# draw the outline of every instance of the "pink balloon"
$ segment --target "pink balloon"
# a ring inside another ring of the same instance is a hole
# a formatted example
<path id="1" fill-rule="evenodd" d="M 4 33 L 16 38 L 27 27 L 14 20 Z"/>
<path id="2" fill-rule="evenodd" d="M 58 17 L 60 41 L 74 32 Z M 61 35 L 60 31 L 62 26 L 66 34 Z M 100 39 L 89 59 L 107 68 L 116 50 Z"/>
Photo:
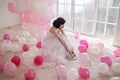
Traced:
<path id="1" fill-rule="evenodd" d="M 50 22 L 50 17 L 48 16 L 44 17 L 40 16 L 40 21 L 42 24 L 42 25 L 46 24 Z"/>
<path id="2" fill-rule="evenodd" d="M 41 42 L 37 42 L 36 46 L 37 48 L 41 48 L 42 46 Z"/>
<path id="3" fill-rule="evenodd" d="M 42 56 L 36 56 L 34 59 L 34 64 L 37 66 L 39 66 L 43 64 L 43 60 Z"/>
<path id="4" fill-rule="evenodd" d="M 33 24 L 33 20 L 34 16 L 33 12 L 31 12 L 31 11 L 27 9 L 19 13 L 19 17 L 20 21 L 27 23 L 29 23 Z M 34 23 L 35 25 L 35 22 Z"/>
<path id="5" fill-rule="evenodd" d="M 40 21 L 40 17 L 38 13 L 37 12 L 33 12 L 35 13 L 32 13 L 32 18 L 29 20 L 31 20 L 30 23 L 37 26 L 39 26 L 43 23 Z"/>
<path id="6" fill-rule="evenodd" d="M 14 2 L 9 2 L 8 5 L 8 10 L 13 13 L 18 13 L 18 12 L 15 6 Z"/>
<path id="7" fill-rule="evenodd" d="M 2 53 L 2 48 L 0 46 L 0 56 Z"/>
<path id="8" fill-rule="evenodd" d="M 25 4 L 28 4 L 29 2 L 29 0 L 24 0 Z"/>
<path id="9" fill-rule="evenodd" d="M 115 63 L 120 63 L 120 57 L 116 57 L 118 58 L 115 58 Z"/>
<path id="10" fill-rule="evenodd" d="M 49 32 L 47 31 L 45 31 L 45 33 L 47 36 Z"/>
<path id="11" fill-rule="evenodd" d="M 110 57 L 108 56 L 102 56 L 101 58 L 101 62 L 105 63 L 110 67 L 112 65 L 112 61 Z"/>
<path id="12" fill-rule="evenodd" d="M 56 17 L 56 13 L 55 15 L 56 11 L 52 8 L 49 8 L 49 11 L 48 11 L 50 18 L 50 20 Z M 51 14 L 51 12 L 52 12 L 52 13 Z"/>
<path id="13" fill-rule="evenodd" d="M 120 48 L 119 48 L 115 50 L 114 51 L 114 56 L 116 57 L 120 57 Z"/>
<path id="14" fill-rule="evenodd" d="M 85 45 L 88 49 L 88 42 L 85 40 L 80 40 L 80 44 Z"/>
<path id="15" fill-rule="evenodd" d="M 34 80 L 35 78 L 35 71 L 32 69 L 30 69 L 26 71 L 24 75 L 25 80 Z"/>
<path id="16" fill-rule="evenodd" d="M 32 12 L 29 10 L 24 10 L 24 18 L 26 22 L 24 23 L 30 23 L 32 15 Z"/>
<path id="17" fill-rule="evenodd" d="M 87 48 L 86 46 L 81 44 L 78 48 L 79 52 L 84 53 L 82 52 L 86 52 Z"/>
<path id="18" fill-rule="evenodd" d="M 2 71 L 5 63 L 4 63 L 3 59 L 0 58 L 0 71 Z"/>
<path id="19" fill-rule="evenodd" d="M 23 22 L 27 23 L 24 16 L 25 16 L 24 13 L 25 12 L 20 12 L 19 14 L 19 18 L 21 22 Z"/>
<path id="20" fill-rule="evenodd" d="M 56 70 L 57 74 L 61 79 L 66 80 L 67 76 L 67 68 L 63 65 L 57 65 Z"/>
<path id="21" fill-rule="evenodd" d="M 44 26 L 40 26 L 39 28 L 41 32 L 44 32 L 49 31 L 50 25 L 42 25 Z"/>
<path id="22" fill-rule="evenodd" d="M 16 74 L 16 69 L 17 71 L 15 64 L 10 62 L 8 64 L 7 62 L 4 66 L 4 67 L 3 71 L 6 76 L 10 77 L 14 77 Z"/>
<path id="23" fill-rule="evenodd" d="M 29 0 L 20 0 L 24 3 L 21 4 L 24 6 L 24 9 L 28 9 L 29 7 Z"/>
<path id="24" fill-rule="evenodd" d="M 36 26 L 37 26 L 42 30 L 46 30 L 46 27 L 48 30 L 49 26 L 45 25 L 50 22 L 50 17 L 49 16 L 45 17 L 41 17 L 43 16 L 39 17 L 41 16 L 36 12 L 32 12 L 29 10 L 25 10 L 24 12 L 24 16 L 26 23 L 30 23 Z M 43 28 L 43 26 L 44 26 L 44 27 Z"/>
<path id="25" fill-rule="evenodd" d="M 46 0 L 46 1 L 48 5 L 49 6 L 53 5 L 56 1 L 57 0 Z"/>
<path id="26" fill-rule="evenodd" d="M 76 38 L 74 39 L 79 39 L 80 35 L 80 33 L 79 32 L 75 32 L 74 37 Z"/>
<path id="27" fill-rule="evenodd" d="M 29 50 L 29 46 L 26 44 L 25 43 L 22 47 L 23 51 L 25 52 Z"/>
<path id="28" fill-rule="evenodd" d="M 90 73 L 88 69 L 84 67 L 80 67 L 78 70 L 78 71 L 80 78 L 84 79 L 88 79 L 90 77 Z"/>
<path id="29" fill-rule="evenodd" d="M 8 34 L 4 34 L 3 36 L 3 40 L 10 40 L 10 35 Z"/>
<path id="30" fill-rule="evenodd" d="M 12 62 L 17 66 L 19 66 L 21 61 L 20 57 L 18 56 L 13 56 L 12 60 L 11 58 L 11 62 Z"/>
<path id="31" fill-rule="evenodd" d="M 96 46 L 98 46 L 102 51 L 104 47 L 104 44 L 102 43 L 97 43 Z"/>

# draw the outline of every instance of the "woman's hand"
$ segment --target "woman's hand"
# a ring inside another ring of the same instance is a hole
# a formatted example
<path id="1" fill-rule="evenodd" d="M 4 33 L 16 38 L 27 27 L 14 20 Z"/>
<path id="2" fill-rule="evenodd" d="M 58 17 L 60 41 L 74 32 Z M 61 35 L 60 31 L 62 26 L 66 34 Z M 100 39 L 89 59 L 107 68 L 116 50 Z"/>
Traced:
<path id="1" fill-rule="evenodd" d="M 67 52 L 72 52 L 73 50 L 73 48 L 69 49 L 66 48 Z"/>

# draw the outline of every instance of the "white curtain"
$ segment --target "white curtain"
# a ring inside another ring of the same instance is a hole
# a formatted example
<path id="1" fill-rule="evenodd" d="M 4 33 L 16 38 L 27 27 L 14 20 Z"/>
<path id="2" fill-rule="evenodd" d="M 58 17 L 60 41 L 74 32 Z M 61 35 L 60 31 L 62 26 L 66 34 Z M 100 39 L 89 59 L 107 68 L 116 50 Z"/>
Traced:
<path id="1" fill-rule="evenodd" d="M 18 18 L 17 15 L 18 14 L 14 14 L 9 11 L 7 6 L 8 4 L 8 2 L 14 1 L 12 0 L 0 0 L 0 28 L 2 28 L 15 25 L 20 23 Z"/>
<path id="2" fill-rule="evenodd" d="M 119 47 L 120 47 L 120 5 L 119 7 L 119 12 L 117 22 L 115 32 L 113 45 Z"/>

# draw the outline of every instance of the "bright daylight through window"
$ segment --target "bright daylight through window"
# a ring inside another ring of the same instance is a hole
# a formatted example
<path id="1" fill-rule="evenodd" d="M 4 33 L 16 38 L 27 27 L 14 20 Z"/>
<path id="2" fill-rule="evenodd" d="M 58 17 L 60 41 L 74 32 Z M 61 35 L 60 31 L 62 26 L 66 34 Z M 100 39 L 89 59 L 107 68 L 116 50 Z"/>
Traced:
<path id="1" fill-rule="evenodd" d="M 120 0 L 58 0 L 58 16 L 60 16 L 65 18 L 67 22 L 66 25 L 68 29 L 76 31 L 79 31 L 86 34 L 93 35 L 99 37 L 106 38 L 110 39 L 111 37 L 113 40 L 114 36 L 114 33 L 116 25 L 119 9 L 119 6 Z"/>

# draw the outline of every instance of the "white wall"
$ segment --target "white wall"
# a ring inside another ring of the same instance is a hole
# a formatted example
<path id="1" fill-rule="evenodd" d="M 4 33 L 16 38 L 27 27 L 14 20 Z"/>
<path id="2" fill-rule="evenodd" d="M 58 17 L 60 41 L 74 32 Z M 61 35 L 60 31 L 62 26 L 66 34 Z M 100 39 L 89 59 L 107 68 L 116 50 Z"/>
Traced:
<path id="1" fill-rule="evenodd" d="M 20 22 L 18 18 L 18 15 L 14 14 L 10 12 L 9 11 L 7 7 L 8 2 L 12 1 L 14 0 L 0 0 L 0 28 L 1 28 L 14 25 L 21 23 Z"/>

